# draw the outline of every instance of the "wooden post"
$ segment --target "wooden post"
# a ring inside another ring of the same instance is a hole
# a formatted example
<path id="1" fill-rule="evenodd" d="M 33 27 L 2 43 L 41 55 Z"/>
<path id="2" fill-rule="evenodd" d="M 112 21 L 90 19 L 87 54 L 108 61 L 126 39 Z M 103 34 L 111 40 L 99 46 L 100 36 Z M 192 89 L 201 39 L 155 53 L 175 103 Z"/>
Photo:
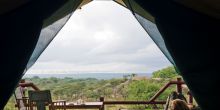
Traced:
<path id="1" fill-rule="evenodd" d="M 100 102 L 103 102 L 103 104 L 101 108 L 100 109 L 100 110 L 104 110 L 105 108 L 104 101 L 104 97 L 100 97 Z"/>
<path id="2" fill-rule="evenodd" d="M 188 93 L 188 100 L 189 104 L 192 104 L 193 106 L 193 97 L 190 91 L 188 91 L 187 95 Z"/>
<path id="3" fill-rule="evenodd" d="M 181 83 L 182 79 L 181 78 L 177 78 L 177 83 L 178 81 L 177 86 L 177 92 L 182 94 L 182 84 Z"/>

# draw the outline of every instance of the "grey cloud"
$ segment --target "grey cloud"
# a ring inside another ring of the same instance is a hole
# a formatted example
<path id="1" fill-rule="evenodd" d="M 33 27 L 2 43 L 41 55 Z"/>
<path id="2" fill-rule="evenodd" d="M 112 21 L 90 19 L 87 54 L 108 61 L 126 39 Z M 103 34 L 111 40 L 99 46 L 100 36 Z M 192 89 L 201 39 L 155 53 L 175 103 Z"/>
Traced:
<path id="1" fill-rule="evenodd" d="M 72 69 L 76 71 L 96 71 L 110 71 L 114 72 L 119 71 L 152 71 L 166 66 L 171 65 L 169 62 L 156 46 L 132 15 L 127 9 L 125 9 L 117 4 L 115 5 L 111 2 L 96 1 L 92 3 L 85 6 L 80 10 L 74 13 L 74 14 L 58 35 L 41 56 L 36 64 L 32 69 Z"/>

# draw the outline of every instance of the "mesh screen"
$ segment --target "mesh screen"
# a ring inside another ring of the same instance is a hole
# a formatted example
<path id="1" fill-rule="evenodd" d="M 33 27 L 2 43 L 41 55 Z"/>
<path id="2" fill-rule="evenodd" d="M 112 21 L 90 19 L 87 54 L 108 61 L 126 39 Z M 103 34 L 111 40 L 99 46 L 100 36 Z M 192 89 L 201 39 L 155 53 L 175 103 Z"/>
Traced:
<path id="1" fill-rule="evenodd" d="M 51 25 L 50 25 L 45 28 L 41 30 L 41 33 L 36 46 L 32 54 L 31 58 L 30 58 L 28 63 L 26 69 L 30 68 L 36 61 L 41 54 L 46 48 L 52 40 L 53 40 L 57 33 L 58 33 L 68 20 L 71 14 L 70 14 L 65 17 L 57 21 Z"/>
<path id="2" fill-rule="evenodd" d="M 122 0 L 125 5 L 126 3 L 126 8 L 128 8 L 133 14 L 138 21 L 148 34 L 155 43 L 167 58 L 171 63 L 175 65 L 174 61 L 166 47 L 164 40 L 159 31 L 157 28 L 157 26 L 153 23 L 154 21 L 154 17 L 151 15 L 137 4 L 134 0 Z M 116 1 L 118 0 L 114 1 L 118 3 L 118 1 Z"/>
<path id="3" fill-rule="evenodd" d="M 44 27 L 41 31 L 37 44 L 31 56 L 24 72 L 25 73 L 37 60 L 42 53 L 50 43 L 55 37 L 57 34 L 59 32 L 69 19 L 73 12 L 75 11 L 82 1 L 83 0 L 69 0 L 62 8 L 57 11 L 51 16 L 47 19 L 44 20 Z"/>
<path id="4" fill-rule="evenodd" d="M 134 14 L 136 18 L 142 26 L 146 31 L 148 34 L 160 49 L 163 53 L 173 65 L 174 63 L 174 62 L 171 56 L 166 47 L 164 40 L 161 35 L 155 24 L 139 15 L 135 13 L 136 14 Z"/>

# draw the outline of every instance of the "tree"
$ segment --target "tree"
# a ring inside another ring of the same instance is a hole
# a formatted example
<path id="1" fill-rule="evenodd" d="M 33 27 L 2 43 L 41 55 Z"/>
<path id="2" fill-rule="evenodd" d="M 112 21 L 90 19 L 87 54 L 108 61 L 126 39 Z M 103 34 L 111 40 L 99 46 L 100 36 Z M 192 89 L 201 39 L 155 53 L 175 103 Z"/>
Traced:
<path id="1" fill-rule="evenodd" d="M 156 71 L 152 73 L 154 79 L 155 78 L 172 78 L 178 76 L 178 74 L 173 66 L 169 66 L 169 67 L 164 68 L 160 70 Z"/>
<path id="2" fill-rule="evenodd" d="M 123 77 L 124 81 L 128 80 L 128 75 L 123 75 Z"/>
<path id="3" fill-rule="evenodd" d="M 131 77 L 134 77 L 138 75 L 134 73 L 133 73 L 132 72 Z"/>
<path id="4" fill-rule="evenodd" d="M 139 81 L 135 81 L 131 83 L 128 87 L 128 98 L 131 100 L 149 100 L 160 88 L 160 84 L 151 82 L 147 80 L 141 80 Z"/>
<path id="5" fill-rule="evenodd" d="M 133 72 L 130 76 L 132 80 L 135 76 L 136 76 L 138 75 L 134 73 Z"/>

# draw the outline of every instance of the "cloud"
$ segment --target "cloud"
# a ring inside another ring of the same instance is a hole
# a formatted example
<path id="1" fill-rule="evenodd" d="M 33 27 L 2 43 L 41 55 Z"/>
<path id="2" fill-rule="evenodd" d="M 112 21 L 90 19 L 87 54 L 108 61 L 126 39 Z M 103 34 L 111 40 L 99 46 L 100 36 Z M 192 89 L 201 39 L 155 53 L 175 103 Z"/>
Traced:
<path id="1" fill-rule="evenodd" d="M 130 11 L 115 3 L 111 1 L 93 1 L 93 2 L 85 6 L 81 10 L 77 10 L 72 16 L 68 22 L 44 52 L 33 67 L 27 72 L 29 73 L 43 71 L 61 71 L 84 72 L 151 72 L 164 67 L 171 65 L 165 57 L 153 42 L 144 30 L 133 16 Z"/>

